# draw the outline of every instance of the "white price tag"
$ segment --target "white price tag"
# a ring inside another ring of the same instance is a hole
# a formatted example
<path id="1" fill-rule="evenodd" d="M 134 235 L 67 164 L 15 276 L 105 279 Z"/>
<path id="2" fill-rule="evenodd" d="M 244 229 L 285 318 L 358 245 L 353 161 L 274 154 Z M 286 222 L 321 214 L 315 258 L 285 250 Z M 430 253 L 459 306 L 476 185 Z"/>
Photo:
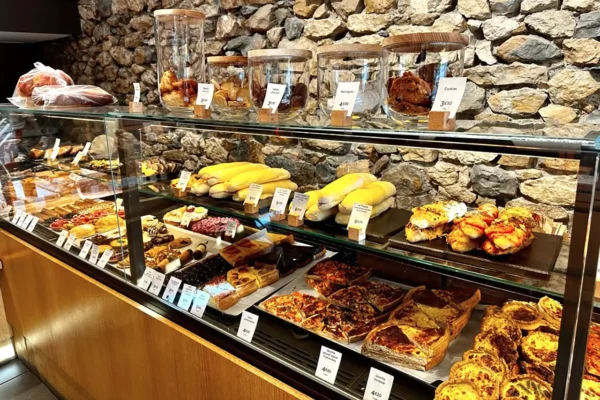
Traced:
<path id="1" fill-rule="evenodd" d="M 61 232 L 57 241 L 56 244 L 58 247 L 62 247 L 68 235 L 68 231 L 65 230 L 61 231 Z"/>
<path id="2" fill-rule="evenodd" d="M 108 249 L 106 250 L 105 250 L 100 258 L 100 259 L 96 265 L 100 268 L 104 268 L 112 256 L 113 254 L 113 250 L 109 249 Z"/>
<path id="3" fill-rule="evenodd" d="M 86 240 L 83 245 L 80 251 L 79 256 L 81 258 L 85 259 L 87 256 L 92 246 L 92 242 L 88 240 Z"/>
<path id="4" fill-rule="evenodd" d="M 87 142 L 85 146 L 84 145 L 84 149 L 80 152 L 85 156 L 87 155 L 89 151 L 91 146 L 91 142 Z"/>
<path id="5" fill-rule="evenodd" d="M 336 93 L 334 104 L 332 110 L 338 110 L 347 111 L 347 116 L 351 116 L 358 93 L 360 85 L 360 82 L 339 82 Z"/>
<path id="6" fill-rule="evenodd" d="M 140 96 L 141 92 L 140 85 L 138 82 L 134 82 L 133 84 L 134 88 L 134 97 L 133 102 L 135 103 L 139 103 L 140 101 Z"/>
<path id="7" fill-rule="evenodd" d="M 35 227 L 39 221 L 39 218 L 34 216 L 28 225 L 27 230 L 32 233 Z"/>
<path id="8" fill-rule="evenodd" d="M 75 166 L 77 166 L 81 160 L 82 156 L 83 158 L 83 154 L 81 151 L 77 153 L 72 163 Z"/>
<path id="9" fill-rule="evenodd" d="M 157 271 L 154 271 L 154 274 L 152 282 L 150 287 L 149 292 L 157 296 L 158 296 L 162 288 L 165 279 L 165 275 Z"/>
<path id="10" fill-rule="evenodd" d="M 297 192 L 294 195 L 291 206 L 291 210 L 290 213 L 297 215 L 298 219 L 302 220 L 304 216 L 309 200 L 310 196 L 306 194 Z"/>
<path id="11" fill-rule="evenodd" d="M 182 171 L 180 175 L 179 180 L 176 187 L 181 190 L 183 190 L 186 188 L 190 178 L 191 178 L 191 172 L 189 171 Z"/>
<path id="12" fill-rule="evenodd" d="M 18 221 L 23 213 L 20 209 L 16 209 L 11 222 L 14 224 L 18 224 Z"/>
<path id="13" fill-rule="evenodd" d="M 355 203 L 353 207 L 347 227 L 359 229 L 361 232 L 365 232 L 369 221 L 372 210 L 372 206 L 359 203 Z"/>
<path id="14" fill-rule="evenodd" d="M 237 231 L 237 225 L 236 221 L 230 220 L 228 220 L 226 224 L 226 226 L 225 235 L 232 238 L 233 239 L 234 238 Z"/>
<path id="15" fill-rule="evenodd" d="M 276 188 L 271 204 L 270 208 L 270 212 L 277 214 L 281 214 L 285 213 L 285 208 L 287 205 L 291 191 L 290 189 Z"/>
<path id="16" fill-rule="evenodd" d="M 22 214 L 21 221 L 20 219 L 19 226 L 23 228 L 25 228 L 24 229 L 28 227 L 28 225 L 31 221 L 33 218 L 33 216 L 29 214 Z"/>
<path id="17" fill-rule="evenodd" d="M 388 400 L 391 392 L 394 379 L 393 376 L 377 369 L 371 367 L 365 391 L 363 398 L 365 400 Z"/>
<path id="18" fill-rule="evenodd" d="M 198 84 L 198 88 L 196 101 L 196 105 L 203 105 L 207 110 L 210 106 L 212 101 L 214 90 L 214 84 Z"/>
<path id="19" fill-rule="evenodd" d="M 431 111 L 435 111 L 450 112 L 449 118 L 454 118 L 461 102 L 465 91 L 467 78 L 441 78 L 439 82 L 437 92 Z"/>
<path id="20" fill-rule="evenodd" d="M 238 337 L 248 342 L 251 342 L 257 325 L 258 320 L 258 316 L 247 311 L 243 311 L 240 323 L 237 334 Z"/>
<path id="21" fill-rule="evenodd" d="M 196 289 L 193 285 L 183 284 L 183 287 L 182 292 L 177 304 L 178 307 L 187 311 L 189 310 L 195 294 L 196 293 Z"/>
<path id="22" fill-rule="evenodd" d="M 70 234 L 63 247 L 66 250 L 70 250 L 76 239 L 77 239 L 75 235 L 71 234 Z"/>
<path id="23" fill-rule="evenodd" d="M 245 204 L 257 205 L 258 202 L 262 193 L 263 187 L 262 185 L 251 183 L 246 197 L 244 203 Z"/>
<path id="24" fill-rule="evenodd" d="M 272 113 L 276 112 L 285 92 L 286 88 L 286 84 L 279 84 L 267 83 L 267 89 L 262 108 L 272 108 Z"/>
<path id="25" fill-rule="evenodd" d="M 61 139 L 57 138 L 54 145 L 53 150 L 50 157 L 52 159 L 50 160 L 55 160 L 58 154 L 59 149 L 60 145 L 60 140 Z"/>
<path id="26" fill-rule="evenodd" d="M 339 367 L 341 362 L 342 354 L 339 352 L 329 348 L 322 346 L 315 374 L 318 377 L 333 385 L 335 382 Z"/>
<path id="27" fill-rule="evenodd" d="M 173 303 L 174 300 L 177 294 L 177 292 L 182 282 L 181 279 L 179 279 L 175 277 L 171 277 L 168 282 L 167 286 L 164 293 L 163 294 L 162 298 L 167 301 L 171 303 Z"/>
<path id="28" fill-rule="evenodd" d="M 99 249 L 98 245 L 93 244 L 92 246 L 89 260 L 90 262 L 91 263 L 95 265 L 97 263 L 99 254 Z"/>
<path id="29" fill-rule="evenodd" d="M 190 313 L 191 313 L 199 318 L 202 318 L 209 300 L 210 299 L 210 295 L 202 290 L 198 289 L 195 295 L 193 303 Z"/>
<path id="30" fill-rule="evenodd" d="M 146 267 L 145 271 L 141 280 L 137 286 L 144 290 L 148 290 L 153 280 L 154 274 L 154 270 L 151 268 Z"/>

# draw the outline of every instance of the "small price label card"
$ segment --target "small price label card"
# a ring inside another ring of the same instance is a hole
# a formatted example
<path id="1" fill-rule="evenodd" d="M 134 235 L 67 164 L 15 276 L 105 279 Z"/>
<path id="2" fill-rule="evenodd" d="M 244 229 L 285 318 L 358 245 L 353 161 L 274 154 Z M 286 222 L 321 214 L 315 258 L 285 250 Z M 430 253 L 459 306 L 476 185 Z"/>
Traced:
<path id="1" fill-rule="evenodd" d="M 167 301 L 171 303 L 173 303 L 174 300 L 176 296 L 178 290 L 182 282 L 181 279 L 179 279 L 175 277 L 171 277 L 168 282 L 167 286 L 164 293 L 163 294 L 162 298 Z"/>
<path id="2" fill-rule="evenodd" d="M 309 195 L 302 193 L 296 192 L 293 198 L 291 208 L 291 213 L 297 215 L 298 219 L 302 220 L 304 216 L 309 199 Z"/>
<path id="3" fill-rule="evenodd" d="M 187 311 L 189 310 L 195 294 L 197 289 L 193 286 L 188 284 L 183 284 L 182 292 L 177 304 L 178 307 Z"/>
<path id="4" fill-rule="evenodd" d="M 154 276 L 154 270 L 151 268 L 146 267 L 143 275 L 142 278 L 137 286 L 144 290 L 148 290 L 153 280 Z"/>
<path id="5" fill-rule="evenodd" d="M 365 400 L 388 400 L 391 392 L 394 379 L 395 378 L 391 375 L 381 371 L 375 368 L 371 367 L 365 391 L 363 398 Z"/>
<path id="6" fill-rule="evenodd" d="M 290 189 L 276 188 L 271 204 L 270 208 L 270 212 L 274 214 L 285 214 L 285 209 L 287 205 L 291 191 Z"/>
<path id="7" fill-rule="evenodd" d="M 98 245 L 93 244 L 91 250 L 89 262 L 95 265 L 97 263 L 99 254 L 99 249 Z"/>
<path id="8" fill-rule="evenodd" d="M 341 362 L 342 354 L 339 352 L 329 348 L 322 346 L 315 374 L 318 377 L 333 385 L 335 382 L 339 367 Z"/>
<path id="9" fill-rule="evenodd" d="M 91 147 L 91 142 L 86 142 L 86 144 L 81 152 L 84 155 L 82 156 L 86 156 L 88 153 Z"/>
<path id="10" fill-rule="evenodd" d="M 68 251 L 72 246 L 77 238 L 76 237 L 75 235 L 71 234 L 70 234 L 63 247 L 64 249 Z"/>
<path id="11" fill-rule="evenodd" d="M 17 225 L 20 226 L 22 225 L 27 217 L 28 214 L 24 212 L 21 212 L 17 221 L 16 222 Z"/>
<path id="12" fill-rule="evenodd" d="M 177 184 L 177 188 L 181 190 L 185 190 L 189 181 L 191 177 L 191 172 L 189 171 L 182 171 L 178 182 Z"/>
<path id="13" fill-rule="evenodd" d="M 349 118 L 351 116 L 358 93 L 360 85 L 360 82 L 339 82 L 338 85 L 335 98 L 334 103 L 332 110 L 339 110 L 346 111 Z"/>
<path id="14" fill-rule="evenodd" d="M 279 84 L 267 83 L 267 90 L 263 104 L 261 108 L 268 108 L 272 109 L 272 113 L 276 112 L 285 92 L 286 88 L 286 84 Z"/>
<path id="15" fill-rule="evenodd" d="M 240 323 L 237 334 L 238 337 L 248 342 L 251 342 L 257 325 L 258 320 L 258 316 L 247 311 L 243 311 Z"/>
<path id="16" fill-rule="evenodd" d="M 113 254 L 113 250 L 109 249 L 108 249 L 106 250 L 105 250 L 100 258 L 100 259 L 96 265 L 100 268 L 104 268 L 112 256 Z"/>
<path id="17" fill-rule="evenodd" d="M 56 244 L 58 247 L 62 247 L 68 235 L 68 231 L 64 230 L 60 232 L 60 234 L 56 243 Z"/>
<path id="18" fill-rule="evenodd" d="M 72 163 L 75 166 L 77 166 L 81 160 L 82 156 L 83 158 L 83 154 L 81 151 L 77 153 Z"/>
<path id="19" fill-rule="evenodd" d="M 135 103 L 139 103 L 140 101 L 140 93 L 141 95 L 140 85 L 138 82 L 134 82 L 136 83 L 133 83 L 134 89 L 134 95 L 133 102 Z"/>
<path id="20" fill-rule="evenodd" d="M 209 300 L 210 299 L 210 295 L 202 290 L 197 290 L 196 294 L 195 294 L 192 307 L 189 313 L 191 313 L 199 318 L 202 318 Z"/>
<path id="21" fill-rule="evenodd" d="M 39 221 L 39 218 L 34 216 L 28 225 L 26 229 L 30 232 L 34 232 L 32 231 L 36 228 L 35 227 Z"/>
<path id="22" fill-rule="evenodd" d="M 33 216 L 29 214 L 22 214 L 22 216 L 20 220 L 19 221 L 19 226 L 25 229 L 31 221 L 33 218 Z"/>
<path id="23" fill-rule="evenodd" d="M 157 271 L 154 271 L 154 275 L 152 281 L 149 291 L 151 293 L 157 296 L 159 295 L 163 284 L 165 279 L 165 275 Z"/>
<path id="24" fill-rule="evenodd" d="M 226 224 L 226 228 L 225 235 L 232 238 L 232 240 L 235 236 L 237 229 L 237 224 L 236 222 L 232 220 L 228 220 Z"/>
<path id="25" fill-rule="evenodd" d="M 53 162 L 56 158 L 57 157 L 60 145 L 60 140 L 58 137 L 55 141 L 54 145 L 53 150 L 50 157 Z"/>
<path id="26" fill-rule="evenodd" d="M 18 224 L 18 221 L 23 213 L 20 209 L 16 209 L 11 222 L 14 224 Z"/>
<path id="27" fill-rule="evenodd" d="M 191 215 L 187 215 L 190 213 L 184 213 L 183 217 L 181 219 L 181 225 L 186 228 L 188 227 L 191 222 Z"/>
<path id="28" fill-rule="evenodd" d="M 359 203 L 355 203 L 353 207 L 347 227 L 348 229 L 353 228 L 359 230 L 363 236 L 364 235 L 369 221 L 372 210 L 372 206 Z"/>
<path id="29" fill-rule="evenodd" d="M 249 188 L 244 204 L 248 204 L 256 206 L 260 198 L 261 194 L 262 194 L 263 186 L 258 184 L 253 183 L 251 184 L 250 184 Z"/>
<path id="30" fill-rule="evenodd" d="M 450 112 L 449 118 L 453 119 L 455 116 L 463 97 L 465 91 L 467 78 L 441 78 L 439 82 L 437 93 L 431 111 Z"/>
<path id="31" fill-rule="evenodd" d="M 210 106 L 212 101 L 214 90 L 214 84 L 198 84 L 198 88 L 196 101 L 196 105 L 200 105 L 205 107 L 207 110 Z"/>
<path id="32" fill-rule="evenodd" d="M 79 256 L 81 258 L 85 259 L 87 256 L 92 246 L 92 242 L 88 240 L 86 240 L 83 245 L 80 251 Z"/>

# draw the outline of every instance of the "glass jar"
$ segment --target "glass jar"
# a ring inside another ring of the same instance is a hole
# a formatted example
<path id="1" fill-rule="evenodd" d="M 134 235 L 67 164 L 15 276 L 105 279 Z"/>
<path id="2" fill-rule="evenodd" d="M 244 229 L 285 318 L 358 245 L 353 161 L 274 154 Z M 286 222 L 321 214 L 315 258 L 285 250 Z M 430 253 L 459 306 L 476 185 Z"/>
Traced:
<path id="1" fill-rule="evenodd" d="M 248 61 L 247 57 L 241 56 L 215 56 L 207 58 L 208 70 L 208 79 L 214 86 L 214 91 L 211 108 L 218 113 L 226 116 L 241 117 L 246 115 L 251 105 L 248 75 Z"/>
<path id="2" fill-rule="evenodd" d="M 353 118 L 364 119 L 373 115 L 380 109 L 382 102 L 382 85 L 383 55 L 381 46 L 372 44 L 344 44 L 340 45 L 330 45 L 322 46 L 317 49 L 318 81 L 318 100 L 320 108 L 326 115 L 330 114 L 333 106 L 339 82 L 359 82 L 359 89 L 352 112 Z"/>
<path id="3" fill-rule="evenodd" d="M 181 111 L 192 112 L 197 97 L 198 82 L 204 82 L 204 27 L 205 15 L 198 11 L 178 9 L 167 9 L 154 11 L 155 23 L 155 37 L 157 56 L 157 71 L 161 104 L 172 111 Z"/>
<path id="4" fill-rule="evenodd" d="M 384 103 L 386 114 L 399 124 L 415 124 L 428 122 L 428 116 L 434 101 L 440 79 L 444 77 L 461 77 L 463 73 L 465 48 L 469 43 L 468 37 L 458 33 L 418 33 L 394 36 L 384 39 L 383 44 L 386 90 L 386 97 Z"/>
<path id="5" fill-rule="evenodd" d="M 306 105 L 309 93 L 308 87 L 309 79 L 308 65 L 312 57 L 312 52 L 308 50 L 290 49 L 268 49 L 266 50 L 251 50 L 248 54 L 248 62 L 250 70 L 250 92 L 253 106 L 257 112 L 262 108 L 267 92 L 267 84 L 282 84 L 286 86 L 283 96 L 277 109 L 280 120 L 290 119 L 299 115 Z"/>

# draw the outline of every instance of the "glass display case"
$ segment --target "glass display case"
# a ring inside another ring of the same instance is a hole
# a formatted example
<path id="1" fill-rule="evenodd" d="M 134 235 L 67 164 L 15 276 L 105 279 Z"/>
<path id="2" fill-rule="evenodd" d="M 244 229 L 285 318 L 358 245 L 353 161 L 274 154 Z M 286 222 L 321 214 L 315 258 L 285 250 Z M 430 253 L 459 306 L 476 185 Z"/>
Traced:
<path id="1" fill-rule="evenodd" d="M 403 131 L 380 128 L 340 128 L 203 120 L 152 109 L 134 115 L 121 108 L 62 111 L 23 110 L 1 105 L 3 216 L 0 226 L 197 334 L 208 335 L 221 347 L 315 398 L 424 399 L 451 398 L 453 391 L 489 392 L 493 399 L 534 393 L 535 398 L 574 399 L 595 388 L 595 346 L 585 347 L 596 335 L 594 292 L 599 246 L 597 191 L 598 159 L 594 129 L 584 138 L 551 137 L 524 133 Z M 342 356 L 337 374 L 319 364 L 323 349 Z M 67 249 L 56 241 L 77 234 L 85 224 L 93 227 Z M 468 382 L 473 371 L 490 374 L 490 380 L 476 385 Z M 254 334 L 245 334 L 248 312 L 258 320 Z M 389 384 L 372 379 L 376 372 Z"/>

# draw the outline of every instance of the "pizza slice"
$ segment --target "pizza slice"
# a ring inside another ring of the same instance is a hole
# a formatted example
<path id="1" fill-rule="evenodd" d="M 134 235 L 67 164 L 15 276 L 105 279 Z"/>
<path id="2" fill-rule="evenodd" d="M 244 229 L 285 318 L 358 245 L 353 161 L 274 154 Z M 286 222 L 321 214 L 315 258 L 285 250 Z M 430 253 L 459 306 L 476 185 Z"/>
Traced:
<path id="1" fill-rule="evenodd" d="M 404 289 L 379 282 L 373 281 L 368 281 L 359 285 L 366 290 L 366 295 L 368 302 L 374 306 L 380 311 L 386 311 L 398 305 L 406 292 Z"/>
<path id="2" fill-rule="evenodd" d="M 371 268 L 359 266 L 350 266 L 344 263 L 332 260 L 325 260 L 312 267 L 306 274 L 306 277 L 311 279 L 328 281 L 334 284 L 345 286 L 348 286 L 364 282 L 368 279 L 371 274 L 372 270 Z"/>
<path id="3" fill-rule="evenodd" d="M 346 344 L 350 343 L 348 337 L 339 324 L 339 322 L 336 318 L 332 318 L 330 315 L 318 314 L 303 321 L 302 327 L 315 333 L 316 334 L 341 343 Z"/>
<path id="4" fill-rule="evenodd" d="M 335 284 L 331 282 L 318 280 L 306 277 L 307 284 L 317 292 L 323 296 L 327 297 L 339 290 L 345 286 Z"/>
<path id="5" fill-rule="evenodd" d="M 281 296 L 277 296 L 269 299 L 260 304 L 260 307 L 269 313 L 283 319 L 287 320 L 296 324 L 300 324 L 304 319 L 302 314 L 297 308 L 293 295 L 285 295 Z"/>
<path id="6" fill-rule="evenodd" d="M 300 311 L 304 318 L 308 318 L 314 315 L 318 314 L 322 312 L 326 309 L 329 304 L 328 302 L 310 295 L 304 293 L 298 292 L 294 292 L 292 295 L 297 308 Z"/>

